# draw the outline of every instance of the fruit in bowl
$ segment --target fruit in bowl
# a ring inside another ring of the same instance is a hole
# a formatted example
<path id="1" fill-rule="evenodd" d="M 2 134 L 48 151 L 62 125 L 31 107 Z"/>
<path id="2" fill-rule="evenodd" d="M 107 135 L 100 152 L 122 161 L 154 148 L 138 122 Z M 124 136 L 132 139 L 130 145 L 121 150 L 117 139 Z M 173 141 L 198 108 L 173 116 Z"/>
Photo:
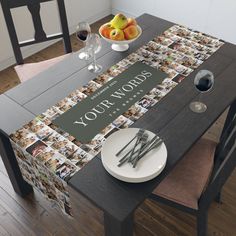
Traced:
<path id="1" fill-rule="evenodd" d="M 127 40 L 133 39 L 137 37 L 139 33 L 138 29 L 135 25 L 131 25 L 127 27 L 124 29 L 124 35 Z"/>
<path id="2" fill-rule="evenodd" d="M 113 29 L 110 33 L 109 37 L 111 38 L 109 39 L 116 40 L 124 40 L 125 36 L 123 31 L 120 29 L 114 28 L 116 29 Z"/>
<path id="3" fill-rule="evenodd" d="M 135 19 L 133 18 L 128 18 L 128 23 L 127 27 L 131 25 L 137 25 L 137 23 Z"/>
<path id="4" fill-rule="evenodd" d="M 110 24 L 111 22 L 112 27 L 113 27 L 117 29 L 124 29 L 128 24 L 128 19 L 122 14 L 118 14 L 111 20 Z"/>
<path id="5" fill-rule="evenodd" d="M 100 27 L 100 31 L 103 36 L 107 38 L 110 38 L 110 32 L 114 29 L 110 23 L 107 23 L 105 24 Z"/>
<path id="6" fill-rule="evenodd" d="M 117 51 L 123 51 L 128 50 L 129 46 L 128 44 L 132 42 L 138 38 L 141 35 L 142 31 L 140 27 L 134 18 L 128 18 L 124 15 L 120 13 L 116 15 L 115 15 L 113 19 L 109 22 L 102 25 L 99 30 L 100 35 L 104 38 L 107 42 L 112 43 L 112 48 Z"/>

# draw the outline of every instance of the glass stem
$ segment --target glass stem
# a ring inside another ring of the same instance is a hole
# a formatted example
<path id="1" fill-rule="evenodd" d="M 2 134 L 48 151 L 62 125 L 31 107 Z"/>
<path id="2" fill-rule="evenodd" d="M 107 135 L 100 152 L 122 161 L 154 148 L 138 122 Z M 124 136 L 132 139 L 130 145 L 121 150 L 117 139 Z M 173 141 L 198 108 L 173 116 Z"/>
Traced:
<path id="1" fill-rule="evenodd" d="M 95 69 L 97 66 L 96 55 L 94 51 L 93 54 L 93 63 Z"/>
<path id="2" fill-rule="evenodd" d="M 200 102 L 201 104 L 202 98 L 202 94 L 201 91 L 199 95 L 198 102 Z"/>

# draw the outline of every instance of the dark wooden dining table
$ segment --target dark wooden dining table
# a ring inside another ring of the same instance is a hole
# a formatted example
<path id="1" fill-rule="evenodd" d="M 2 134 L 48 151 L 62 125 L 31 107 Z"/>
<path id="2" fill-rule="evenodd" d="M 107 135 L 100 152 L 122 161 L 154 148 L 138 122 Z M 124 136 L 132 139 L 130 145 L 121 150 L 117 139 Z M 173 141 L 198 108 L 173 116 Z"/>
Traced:
<path id="1" fill-rule="evenodd" d="M 98 155 L 70 179 L 69 184 L 73 189 L 88 199 L 104 212 L 104 220 L 105 234 L 111 236 L 131 236 L 133 231 L 133 216 L 135 211 L 139 206 L 152 192 L 182 158 L 184 155 L 230 105 L 236 98 L 236 46 L 230 43 L 225 43 L 222 47 L 184 80 L 132 126 L 149 130 L 159 135 L 165 142 L 168 152 L 168 158 L 166 166 L 162 174 L 150 181 L 144 183 L 134 184 L 122 182 L 109 175 L 105 170 Z M 28 81 L 0 95 L 0 129 L 5 132 L 0 141 L 0 153 L 7 170 L 15 191 L 23 196 L 32 191 L 31 187 L 22 179 L 7 136 L 62 99 L 78 87 L 95 78 L 95 74 L 90 73 L 87 69 L 87 62 L 78 59 L 76 52 L 55 65 Z M 142 14 L 137 20 L 143 31 L 141 37 L 131 44 L 129 50 L 125 52 L 116 52 L 111 49 L 111 45 L 104 41 L 102 43 L 102 49 L 98 54 L 98 61 L 103 67 L 104 71 L 167 29 L 173 25 L 173 23 L 148 14 Z M 202 100 L 208 107 L 207 111 L 201 114 L 193 113 L 189 108 L 190 102 L 198 99 L 199 94 L 193 84 L 193 78 L 200 69 L 206 69 L 212 71 L 215 77 L 215 82 L 212 90 L 202 96 Z"/>

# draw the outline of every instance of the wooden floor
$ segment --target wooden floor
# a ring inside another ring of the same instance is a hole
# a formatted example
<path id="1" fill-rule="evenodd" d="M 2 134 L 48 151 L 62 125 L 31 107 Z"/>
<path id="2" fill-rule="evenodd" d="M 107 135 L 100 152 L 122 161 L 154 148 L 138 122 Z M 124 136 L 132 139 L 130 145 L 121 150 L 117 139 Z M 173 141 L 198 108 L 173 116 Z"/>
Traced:
<path id="1" fill-rule="evenodd" d="M 2 162 L 0 160 L 0 235 L 25 236 L 31 235 L 44 236 L 57 236 L 61 235 L 80 236 L 103 236 L 103 217 L 101 212 L 81 196 L 72 196 L 72 201 L 76 204 L 75 219 L 69 219 L 61 214 L 59 210 L 54 206 L 48 203 L 40 194 L 36 192 L 24 199 L 15 194 L 8 177 Z M 186 236 L 195 235 L 196 223 L 194 217 L 171 208 L 148 200 L 146 200 L 138 209 L 135 215 L 135 225 L 134 230 L 136 236 L 152 236 L 156 235 L 163 236 L 169 236 L 173 235 Z M 213 203 L 209 211 L 209 216 L 208 233 L 212 236 L 232 236 L 236 235 L 236 173 L 235 171 L 226 184 L 223 190 L 223 204 Z M 17 77 L 12 66 L 0 73 L 0 94 L 15 86 L 20 83 Z M 26 62 L 33 62 L 48 59 L 63 54 L 63 47 L 61 41 L 27 59 Z M 222 116 L 205 135 L 209 138 L 216 140 L 220 133 L 225 117 L 225 112 Z M 72 40 L 73 50 L 77 50 L 81 47 L 73 35 Z M 93 25 L 93 31 L 97 31 L 99 25 L 111 18 L 109 17 L 98 22 Z"/>

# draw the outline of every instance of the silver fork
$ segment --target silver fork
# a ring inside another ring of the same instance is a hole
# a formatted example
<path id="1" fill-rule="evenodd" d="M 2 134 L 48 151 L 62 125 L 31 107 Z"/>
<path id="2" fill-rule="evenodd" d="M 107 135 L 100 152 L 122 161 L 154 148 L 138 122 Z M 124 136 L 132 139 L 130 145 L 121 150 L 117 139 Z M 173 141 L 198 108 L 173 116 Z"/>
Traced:
<path id="1" fill-rule="evenodd" d="M 133 166 L 133 168 L 135 168 L 139 160 L 143 158 L 147 153 L 161 145 L 163 142 L 163 140 L 159 138 L 153 143 L 153 144 L 148 147 L 148 149 L 141 153 L 142 154 L 138 156 L 135 161 L 136 161 Z"/>
<path id="2" fill-rule="evenodd" d="M 137 154 L 140 150 L 143 150 L 143 147 L 146 145 L 141 145 L 140 149 L 136 150 L 134 150 L 136 146 L 138 146 L 143 137 L 144 136 L 148 135 L 144 133 L 137 141 L 133 149 L 132 149 L 122 157 L 119 161 L 118 167 L 122 166 L 124 163 L 128 161 L 129 162 L 133 161 L 130 159 L 133 155 Z"/>
<path id="3" fill-rule="evenodd" d="M 153 138 L 144 145 L 143 144 L 142 151 L 143 151 L 147 149 L 152 143 L 156 141 L 158 137 L 156 136 L 153 137 Z M 133 150 L 131 150 L 123 156 L 119 161 L 120 162 L 118 166 L 120 166 L 125 162 L 126 162 L 128 156 L 131 152 Z M 138 150 L 137 150 L 132 154 L 137 154 Z"/>
<path id="4" fill-rule="evenodd" d="M 144 133 L 142 137 L 141 136 L 140 141 L 141 145 L 139 151 L 138 149 L 138 153 L 131 161 L 131 163 L 134 164 L 135 163 L 137 158 L 138 158 L 142 151 L 144 146 L 147 142 L 148 138 L 149 137 L 147 133 Z"/>
<path id="5" fill-rule="evenodd" d="M 139 144 L 141 139 L 145 132 L 146 131 L 142 130 L 144 132 L 140 132 L 140 134 L 141 135 L 137 136 L 137 138 L 136 142 L 129 156 L 128 161 L 129 162 L 131 162 L 133 154 L 134 154 L 136 148 Z"/>
<path id="6" fill-rule="evenodd" d="M 119 151 L 116 153 L 116 156 L 119 156 L 129 145 L 133 142 L 135 138 L 139 138 L 138 139 L 144 134 L 145 130 L 141 129 L 139 129 L 135 136 Z M 137 141 L 136 142 L 137 144 Z"/>

